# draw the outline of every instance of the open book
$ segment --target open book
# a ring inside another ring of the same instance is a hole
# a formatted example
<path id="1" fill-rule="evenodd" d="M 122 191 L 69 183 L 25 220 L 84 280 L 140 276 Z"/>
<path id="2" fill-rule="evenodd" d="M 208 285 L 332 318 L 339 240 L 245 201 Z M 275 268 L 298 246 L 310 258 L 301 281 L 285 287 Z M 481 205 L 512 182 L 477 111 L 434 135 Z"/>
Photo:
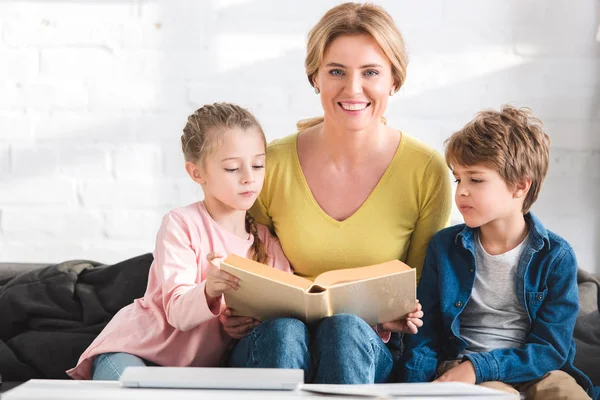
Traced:
<path id="1" fill-rule="evenodd" d="M 221 264 L 221 269 L 241 279 L 238 290 L 230 290 L 225 293 L 225 302 L 235 315 L 251 317 L 260 320 L 277 317 L 294 317 L 310 323 L 335 314 L 347 313 L 359 316 L 370 325 L 387 322 L 403 318 L 416 307 L 416 271 L 400 261 L 396 260 L 370 266 L 328 271 L 319 275 L 314 281 L 235 255 L 229 255 Z"/>

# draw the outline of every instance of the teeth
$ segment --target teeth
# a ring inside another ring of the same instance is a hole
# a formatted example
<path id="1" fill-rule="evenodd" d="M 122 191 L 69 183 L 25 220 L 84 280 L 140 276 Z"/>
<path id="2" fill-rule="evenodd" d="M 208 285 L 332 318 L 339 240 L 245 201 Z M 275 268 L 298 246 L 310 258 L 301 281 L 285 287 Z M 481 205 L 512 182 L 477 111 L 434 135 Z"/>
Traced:
<path id="1" fill-rule="evenodd" d="M 357 104 L 353 103 L 352 104 L 348 103 L 341 103 L 341 105 L 345 110 L 349 110 L 353 111 L 362 110 L 366 108 L 367 107 L 367 103 L 361 103 Z"/>

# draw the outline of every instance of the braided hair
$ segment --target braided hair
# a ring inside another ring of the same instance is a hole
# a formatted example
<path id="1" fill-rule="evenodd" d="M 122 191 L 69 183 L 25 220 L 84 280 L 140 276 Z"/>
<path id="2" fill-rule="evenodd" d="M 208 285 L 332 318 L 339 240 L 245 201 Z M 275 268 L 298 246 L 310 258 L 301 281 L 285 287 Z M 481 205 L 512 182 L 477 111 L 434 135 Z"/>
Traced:
<path id="1" fill-rule="evenodd" d="M 266 264 L 269 260 L 265 245 L 259 237 L 258 232 L 258 227 L 255 219 L 247 212 L 245 216 L 246 218 L 246 227 L 254 237 L 254 241 L 252 246 L 250 250 L 250 258 L 260 263 Z"/>

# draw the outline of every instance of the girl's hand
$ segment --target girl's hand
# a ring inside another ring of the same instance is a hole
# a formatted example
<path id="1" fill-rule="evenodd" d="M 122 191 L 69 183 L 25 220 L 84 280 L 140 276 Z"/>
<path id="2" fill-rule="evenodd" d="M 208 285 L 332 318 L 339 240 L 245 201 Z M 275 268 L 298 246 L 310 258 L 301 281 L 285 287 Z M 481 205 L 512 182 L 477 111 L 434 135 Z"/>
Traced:
<path id="1" fill-rule="evenodd" d="M 242 317 L 232 316 L 231 310 L 228 308 L 223 311 L 219 317 L 220 322 L 223 326 L 225 332 L 231 337 L 235 339 L 240 339 L 247 335 L 253 328 L 260 324 L 261 322 L 249 317 Z"/>
<path id="2" fill-rule="evenodd" d="M 379 332 L 389 331 L 390 332 L 401 332 L 411 334 L 416 334 L 419 328 L 423 326 L 423 322 L 421 319 L 423 315 L 422 307 L 418 299 L 414 312 L 409 313 L 405 319 L 402 319 L 385 323 L 379 324 L 378 327 Z"/>
<path id="3" fill-rule="evenodd" d="M 212 252 L 207 255 L 208 261 L 212 264 L 209 268 L 205 286 L 205 293 L 208 303 L 211 304 L 225 292 L 232 289 L 236 291 L 239 287 L 239 279 L 236 277 L 226 272 L 219 269 L 219 261 L 225 257 L 217 252 Z"/>
<path id="4" fill-rule="evenodd" d="M 467 360 L 467 361 L 462 362 L 455 367 L 447 371 L 433 382 L 462 382 L 471 384 L 475 384 L 476 380 L 476 376 L 474 368 L 472 362 Z"/>

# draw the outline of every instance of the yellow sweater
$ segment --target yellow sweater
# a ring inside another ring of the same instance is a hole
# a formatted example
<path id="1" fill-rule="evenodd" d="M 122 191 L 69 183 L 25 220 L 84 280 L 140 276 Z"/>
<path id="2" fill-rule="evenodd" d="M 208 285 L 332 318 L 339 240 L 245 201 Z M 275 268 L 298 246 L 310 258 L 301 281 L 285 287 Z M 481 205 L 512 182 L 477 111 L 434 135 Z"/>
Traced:
<path id="1" fill-rule="evenodd" d="M 277 236 L 296 274 L 312 279 L 322 273 L 330 270 L 363 266 L 399 259 L 417 270 L 417 277 L 420 277 L 428 242 L 435 232 L 448 225 L 451 207 L 451 188 L 448 169 L 441 154 L 403 133 L 400 143 L 392 161 L 373 191 L 357 211 L 344 221 L 337 221 L 323 211 L 314 198 L 307 184 L 298 159 L 296 144 L 297 134 L 273 141 L 267 149 L 265 182 L 261 193 L 251 212 L 258 222 L 268 226 Z"/>

